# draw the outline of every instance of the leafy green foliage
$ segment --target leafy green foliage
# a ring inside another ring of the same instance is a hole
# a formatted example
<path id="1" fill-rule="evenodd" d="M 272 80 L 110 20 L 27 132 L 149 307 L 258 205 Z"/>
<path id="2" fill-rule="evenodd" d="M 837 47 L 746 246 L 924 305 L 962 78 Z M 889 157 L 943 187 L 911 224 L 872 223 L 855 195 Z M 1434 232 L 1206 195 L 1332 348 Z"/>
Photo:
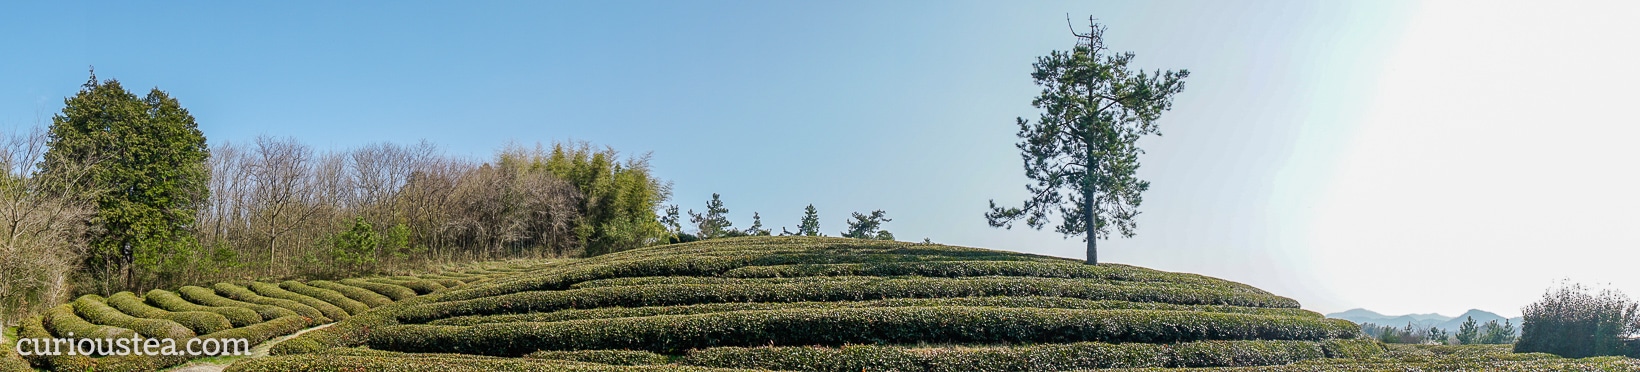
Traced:
<path id="1" fill-rule="evenodd" d="M 532 166 L 542 167 L 552 174 L 572 184 L 586 196 L 582 200 L 581 215 L 574 230 L 585 249 L 586 255 L 593 256 L 663 243 L 669 234 L 659 220 L 655 211 L 670 195 L 670 185 L 654 177 L 651 173 L 647 155 L 620 159 L 619 153 L 612 149 L 594 150 L 589 143 L 555 144 L 547 158 L 533 160 Z"/>
<path id="2" fill-rule="evenodd" d="M 156 289 L 145 293 L 145 300 L 156 307 L 173 312 L 211 312 L 222 316 L 230 322 L 233 327 L 242 327 L 262 322 L 263 318 L 258 312 L 247 308 L 224 306 L 206 306 L 192 303 L 172 292 Z"/>
<path id="3" fill-rule="evenodd" d="M 308 285 L 319 288 L 331 290 L 341 294 L 348 298 L 368 306 L 372 308 L 387 305 L 393 303 L 392 299 L 388 297 L 366 289 L 322 280 L 308 281 Z"/>
<path id="4" fill-rule="evenodd" d="M 1523 308 L 1523 320 L 1521 336 L 1515 347 L 1516 352 L 1542 352 L 1568 357 L 1582 357 L 1612 355 L 1622 355 L 1633 352 L 1625 342 L 1626 338 L 1640 336 L 1640 305 L 1618 290 L 1606 289 L 1594 294 L 1580 284 L 1564 284 L 1560 287 L 1546 292 L 1541 300 Z"/>
<path id="5" fill-rule="evenodd" d="M 1455 336 L 1460 344 L 1478 344 L 1480 339 L 1479 330 L 1477 324 L 1472 317 L 1467 317 L 1466 321 L 1461 324 L 1459 330 Z"/>
<path id="6" fill-rule="evenodd" d="M 881 228 L 882 223 L 893 221 L 890 219 L 886 218 L 886 212 L 880 210 L 876 210 L 867 215 L 856 212 L 852 214 L 852 220 L 848 222 L 848 230 L 841 233 L 845 238 L 864 239 L 887 240 L 894 240 L 893 234 L 886 230 Z"/>
<path id="7" fill-rule="evenodd" d="M 527 358 L 559 360 L 595 363 L 601 364 L 633 366 L 640 365 L 655 365 L 666 364 L 669 360 L 668 356 L 643 351 L 621 350 L 578 350 L 576 351 L 540 351 L 523 356 Z"/>
<path id="8" fill-rule="evenodd" d="M 1057 212 L 1063 222 L 1054 229 L 1066 236 L 1082 235 L 1088 243 L 1087 264 L 1097 263 L 1096 242 L 1114 231 L 1125 237 L 1133 236 L 1142 195 L 1150 183 L 1137 178 L 1139 148 L 1136 141 L 1143 136 L 1158 133 L 1157 118 L 1171 107 L 1173 96 L 1183 90 L 1183 81 L 1190 73 L 1185 70 L 1150 73 L 1130 68 L 1134 53 L 1110 53 L 1103 43 L 1104 26 L 1092 24 L 1088 33 L 1076 35 L 1080 41 L 1070 52 L 1055 51 L 1033 63 L 1032 80 L 1044 89 L 1031 105 L 1044 111 L 1035 123 L 1022 118 L 1017 119 L 1019 143 L 1026 175 L 1035 183 L 1025 185 L 1031 196 L 1019 207 L 999 207 L 993 199 L 986 217 L 992 227 L 1011 227 L 1014 221 L 1024 219 L 1028 226 L 1037 229 L 1047 226 L 1049 215 Z"/>
<path id="9" fill-rule="evenodd" d="M 174 312 L 150 306 L 131 292 L 120 292 L 108 297 L 106 303 L 124 313 L 140 318 L 163 319 L 170 320 L 188 328 L 196 334 L 207 334 L 233 328 L 233 324 L 220 314 L 200 311 L 190 311 Z"/>
<path id="10" fill-rule="evenodd" d="M 351 315 L 340 307 L 316 298 L 300 294 L 283 289 L 276 284 L 260 282 L 251 282 L 246 286 L 255 293 L 266 297 L 293 301 L 319 311 L 322 317 L 334 320 L 344 320 Z"/>
<path id="11" fill-rule="evenodd" d="M 372 282 L 358 279 L 343 279 L 338 283 L 366 289 L 373 291 L 388 297 L 394 301 L 400 301 L 418 296 L 416 291 L 402 285 Z"/>
<path id="12" fill-rule="evenodd" d="M 220 295 L 235 300 L 262 305 L 275 306 L 292 311 L 301 316 L 313 319 L 316 323 L 331 323 L 333 319 L 325 315 L 320 310 L 297 301 L 263 296 L 247 288 L 229 283 L 216 283 L 211 287 Z"/>
<path id="13" fill-rule="evenodd" d="M 211 258 L 185 230 L 193 224 L 196 209 L 208 197 L 205 138 L 189 112 L 162 90 L 154 89 L 141 98 L 124 89 L 117 80 L 97 81 L 94 74 L 75 96 L 65 99 L 63 110 L 52 118 L 49 147 L 40 171 L 47 175 L 70 171 L 86 159 L 94 159 L 88 184 L 107 188 L 96 196 L 96 215 L 91 219 L 90 252 L 86 260 L 87 273 L 104 294 L 116 288 L 138 288 L 144 283 L 165 283 L 187 274 Z"/>
<path id="14" fill-rule="evenodd" d="M 179 287 L 177 293 L 189 301 L 207 306 L 218 307 L 245 308 L 254 311 L 264 319 L 273 319 L 290 316 L 302 316 L 297 312 L 277 306 L 257 304 L 235 300 L 220 296 L 210 289 L 196 286 Z"/>
<path id="15" fill-rule="evenodd" d="M 298 294 L 315 298 L 336 306 L 347 312 L 350 316 L 360 314 L 370 309 L 370 307 L 363 303 L 348 297 L 334 290 L 312 286 L 305 283 L 294 281 L 284 281 L 279 284 L 280 288 Z"/>
<path id="16" fill-rule="evenodd" d="M 145 337 L 152 338 L 162 338 L 185 339 L 195 336 L 194 332 L 178 323 L 169 320 L 140 318 L 134 317 L 121 312 L 105 304 L 100 296 L 92 295 L 84 295 L 70 303 L 77 315 L 89 322 L 132 330 Z"/>
<path id="17" fill-rule="evenodd" d="M 330 242 L 332 258 L 338 263 L 350 266 L 354 272 L 359 272 L 365 267 L 376 262 L 377 250 L 381 242 L 370 223 L 366 222 L 362 217 L 356 217 L 350 228 L 332 236 Z"/>

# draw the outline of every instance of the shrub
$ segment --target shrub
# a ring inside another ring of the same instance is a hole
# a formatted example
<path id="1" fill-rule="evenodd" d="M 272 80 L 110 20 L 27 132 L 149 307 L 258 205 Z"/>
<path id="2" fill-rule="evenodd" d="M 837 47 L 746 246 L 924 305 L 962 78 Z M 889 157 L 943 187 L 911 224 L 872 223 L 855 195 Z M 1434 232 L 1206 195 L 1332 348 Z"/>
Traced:
<path id="1" fill-rule="evenodd" d="M 949 306 L 982 306 L 1081 309 L 1127 309 L 1192 311 L 1320 318 L 1320 314 L 1300 309 L 1280 309 L 1209 305 L 1179 305 L 1159 303 L 1098 300 L 1058 297 L 1027 296 L 1013 297 L 910 298 L 863 301 L 818 302 L 791 302 L 785 303 L 751 302 L 712 303 L 678 306 L 614 307 L 586 309 L 571 309 L 548 312 L 478 316 L 463 316 L 433 320 L 426 324 L 439 325 L 474 325 L 488 323 L 527 322 L 548 322 L 586 319 L 700 314 L 717 312 L 757 310 L 858 308 L 870 307 Z"/>
<path id="2" fill-rule="evenodd" d="M 161 309 L 176 312 L 209 312 L 221 315 L 234 327 L 243 327 L 263 321 L 263 317 L 253 310 L 239 307 L 207 306 L 191 303 L 174 293 L 156 289 L 146 293 L 145 297 L 147 302 Z"/>
<path id="3" fill-rule="evenodd" d="M 1008 346 L 918 348 L 875 345 L 851 345 L 838 348 L 806 346 L 720 347 L 692 350 L 677 362 L 681 364 L 713 367 L 781 370 L 848 372 L 865 370 L 940 371 L 1056 371 L 1103 368 L 1264 366 L 1284 364 L 1323 357 L 1321 343 L 1310 341 L 1205 341 L 1174 344 L 1078 342 L 1074 343 Z"/>
<path id="4" fill-rule="evenodd" d="M 1382 356 L 1386 350 L 1383 345 L 1368 339 L 1355 338 L 1357 339 L 1337 339 L 1327 340 L 1322 343 L 1322 347 L 1328 358 L 1364 358 Z"/>
<path id="5" fill-rule="evenodd" d="M 428 280 L 412 279 L 371 278 L 366 281 L 377 283 L 402 286 L 412 290 L 419 295 L 424 295 L 448 289 L 438 282 Z"/>
<path id="6" fill-rule="evenodd" d="M 160 338 L 183 339 L 193 337 L 195 333 L 178 323 L 170 320 L 160 319 L 137 318 L 119 311 L 105 304 L 99 296 L 93 295 L 84 295 L 70 303 L 77 315 L 92 323 L 129 329 L 149 338 Z"/>
<path id="7" fill-rule="evenodd" d="M 10 347 L 0 347 L 0 372 L 35 372 L 28 362 L 14 352 L 14 349 Z"/>
<path id="8" fill-rule="evenodd" d="M 1269 306 L 1286 304 L 1287 299 L 1275 296 L 1166 286 L 1116 285 L 1059 279 L 1004 277 L 978 278 L 903 278 L 812 283 L 753 283 L 738 285 L 706 286 L 685 284 L 595 288 L 561 291 L 530 291 L 469 300 L 423 305 L 407 309 L 399 314 L 401 322 L 418 323 L 454 316 L 536 312 L 574 308 L 664 306 L 710 303 L 746 302 L 853 301 L 893 298 L 938 298 L 1004 296 L 1042 296 L 1139 302 L 1158 302 L 1191 305 Z"/>
<path id="9" fill-rule="evenodd" d="M 526 355 L 525 358 L 560 360 L 616 365 L 634 366 L 639 365 L 659 365 L 668 363 L 668 357 L 666 356 L 645 351 L 619 350 L 580 350 L 576 351 L 540 351 Z"/>
<path id="10" fill-rule="evenodd" d="M 388 297 L 394 301 L 400 301 L 418 296 L 414 290 L 404 286 L 393 284 L 380 283 L 357 279 L 345 279 L 339 281 L 339 283 L 366 289 L 373 291 Z"/>
<path id="11" fill-rule="evenodd" d="M 68 338 L 87 338 L 100 339 L 111 338 L 115 339 L 122 338 L 129 338 L 137 333 L 129 329 L 117 327 L 94 324 L 76 315 L 71 304 L 63 304 L 46 312 L 42 320 L 45 328 L 57 337 Z"/>
<path id="12" fill-rule="evenodd" d="M 306 283 L 310 286 L 332 290 L 338 292 L 347 297 L 364 304 L 372 308 L 382 306 L 393 303 L 393 300 L 388 297 L 366 289 L 320 280 L 316 280 Z"/>
<path id="13" fill-rule="evenodd" d="M 213 312 L 195 311 L 173 312 L 151 306 L 131 292 L 119 292 L 107 298 L 106 303 L 119 310 L 134 317 L 170 320 L 188 328 L 196 334 L 205 334 L 233 328 L 232 323 L 222 315 Z"/>
<path id="14" fill-rule="evenodd" d="M 210 289 L 196 286 L 185 286 L 178 289 L 178 293 L 186 299 L 192 302 L 207 306 L 220 307 L 236 307 L 249 309 L 254 311 L 264 319 L 274 319 L 289 316 L 301 316 L 294 311 L 277 306 L 257 304 L 235 300 L 220 296 Z"/>
<path id="15" fill-rule="evenodd" d="M 1624 343 L 1625 337 L 1640 336 L 1640 305 L 1621 292 L 1609 289 L 1594 293 L 1580 285 L 1563 283 L 1561 287 L 1546 292 L 1541 300 L 1523 308 L 1522 335 L 1514 348 L 1515 352 L 1543 352 L 1568 357 L 1581 357 L 1611 355 L 1623 355 L 1630 352 Z"/>
<path id="16" fill-rule="evenodd" d="M 285 281 L 280 283 L 280 287 L 289 291 L 303 295 L 313 297 L 332 304 L 342 309 L 351 315 L 357 315 L 369 310 L 369 306 L 348 297 L 339 292 L 329 289 L 314 287 L 300 282 L 292 281 Z"/>
<path id="17" fill-rule="evenodd" d="M 343 309 L 337 306 L 319 299 L 282 289 L 276 284 L 260 282 L 249 282 L 248 288 L 261 295 L 269 297 L 295 301 L 319 311 L 324 317 L 339 321 L 344 320 L 351 315 Z"/>
<path id="18" fill-rule="evenodd" d="M 1084 310 L 977 307 L 906 307 L 805 310 L 742 311 L 691 315 L 581 320 L 549 323 L 507 323 L 470 326 L 401 325 L 384 327 L 369 334 L 369 343 L 373 348 L 413 352 L 451 352 L 517 356 L 538 350 L 627 349 L 667 353 L 712 346 L 789 345 L 839 345 L 847 343 L 986 342 L 1066 342 L 1087 341 L 1152 343 L 1234 339 L 1283 339 L 1314 340 L 1357 336 L 1358 328 L 1347 321 L 1237 314 L 1205 314 L 1188 312 L 1144 310 Z"/>
<path id="19" fill-rule="evenodd" d="M 1069 262 L 1000 261 L 926 261 L 921 262 L 848 263 L 844 264 L 798 264 L 740 267 L 723 273 L 723 277 L 750 278 L 801 277 L 814 276 L 910 276 L 943 277 L 1015 276 L 1088 279 L 1100 279 L 1120 281 L 1191 284 L 1204 287 L 1227 288 L 1256 293 L 1268 293 L 1248 285 L 1195 274 L 1163 272 L 1132 266 L 1115 264 L 1091 265 Z"/>
<path id="20" fill-rule="evenodd" d="M 677 366 L 617 366 L 557 360 L 492 358 L 465 356 L 350 356 L 307 354 L 248 359 L 230 365 L 224 372 L 341 371 L 419 372 L 424 371 L 469 372 L 693 372 L 707 372 L 712 371 L 731 372 L 735 370 Z"/>
<path id="21" fill-rule="evenodd" d="M 243 338 L 248 340 L 251 345 L 257 345 L 273 338 L 293 333 L 309 326 L 311 319 L 300 316 L 287 316 L 244 327 L 236 328 L 199 336 L 200 338 L 231 339 Z"/>
<path id="22" fill-rule="evenodd" d="M 313 319 L 318 323 L 329 323 L 333 320 L 317 309 L 297 301 L 263 296 L 258 294 L 247 288 L 228 283 L 216 283 L 212 288 L 220 295 L 230 299 L 262 305 L 275 306 L 293 311 L 299 315 Z"/>

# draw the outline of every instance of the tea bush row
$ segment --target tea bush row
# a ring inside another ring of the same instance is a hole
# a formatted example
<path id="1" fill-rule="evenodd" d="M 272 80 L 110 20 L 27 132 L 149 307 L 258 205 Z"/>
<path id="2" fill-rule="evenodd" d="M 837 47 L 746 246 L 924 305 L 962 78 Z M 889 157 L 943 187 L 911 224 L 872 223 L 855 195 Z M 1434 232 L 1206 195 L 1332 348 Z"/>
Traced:
<path id="1" fill-rule="evenodd" d="M 369 290 L 357 287 L 321 280 L 316 280 L 305 283 L 311 286 L 335 291 L 347 297 L 363 304 L 371 308 L 387 305 L 394 302 L 391 298 Z"/>
<path id="2" fill-rule="evenodd" d="M 373 291 L 388 297 L 394 301 L 400 301 L 417 296 L 417 292 L 410 288 L 400 285 L 394 284 L 378 283 L 360 279 L 346 279 L 337 281 L 342 284 L 363 288 Z"/>
<path id="3" fill-rule="evenodd" d="M 1269 295 L 1170 287 L 1084 283 L 1060 279 L 1003 277 L 987 278 L 912 278 L 814 283 L 719 285 L 661 285 L 626 287 L 606 287 L 559 291 L 530 291 L 469 300 L 420 305 L 399 312 L 399 320 L 408 323 L 419 323 L 456 316 L 505 314 L 553 311 L 574 308 L 670 306 L 710 303 L 754 302 L 856 301 L 895 298 L 941 298 L 1007 296 L 1042 296 L 1138 302 L 1157 302 L 1188 305 L 1219 305 L 1296 308 L 1297 304 L 1290 299 Z"/>
<path id="4" fill-rule="evenodd" d="M 808 346 L 718 347 L 691 351 L 677 362 L 686 365 L 800 371 L 848 372 L 866 370 L 887 370 L 941 372 L 950 371 L 1053 371 L 1102 368 L 1163 367 L 1253 366 L 1277 365 L 1324 357 L 1332 343 L 1308 341 L 1204 341 L 1175 344 L 1161 344 L 1084 342 L 1019 346 L 922 348 L 874 345 L 854 345 L 837 348 Z"/>
<path id="5" fill-rule="evenodd" d="M 193 331 L 176 322 L 163 319 L 137 318 L 119 311 L 107 305 L 100 296 L 88 294 L 80 297 L 70 303 L 76 314 L 88 322 L 101 325 L 130 329 L 147 338 L 161 338 L 184 339 L 196 336 Z"/>
<path id="6" fill-rule="evenodd" d="M 357 315 L 369 310 L 370 306 L 346 296 L 339 292 L 333 290 L 311 286 L 302 282 L 292 281 L 285 281 L 280 283 L 281 288 L 295 293 L 319 299 L 337 306 L 341 308 L 351 315 Z"/>
<path id="7" fill-rule="evenodd" d="M 228 283 L 217 283 L 211 287 L 221 296 L 238 301 L 262 305 L 274 306 L 292 311 L 298 315 L 314 319 L 318 323 L 329 323 L 334 321 L 318 309 L 293 300 L 268 297 L 260 295 L 247 288 Z"/>
<path id="8" fill-rule="evenodd" d="M 466 326 L 489 323 L 526 322 L 549 322 L 586 319 L 698 314 L 731 311 L 795 309 L 819 309 L 881 307 L 986 306 L 1075 309 L 1122 309 L 1167 310 L 1320 318 L 1320 314 L 1303 309 L 1246 307 L 1215 305 L 1178 305 L 1162 303 L 1095 300 L 1061 297 L 1024 296 L 1019 297 L 904 298 L 881 300 L 825 302 L 745 302 L 713 303 L 677 306 L 613 307 L 586 309 L 573 309 L 534 313 L 456 317 L 434 320 L 426 324 Z"/>
<path id="9" fill-rule="evenodd" d="M 755 371 L 665 365 L 661 366 L 622 366 L 555 360 L 519 358 L 497 358 L 454 356 L 354 356 L 311 354 L 301 354 L 243 360 L 232 365 L 224 372 L 279 372 L 302 371 L 361 371 L 384 372 L 420 372 L 431 371 L 454 372 L 680 372 L 714 372 Z"/>
<path id="10" fill-rule="evenodd" d="M 255 312 L 263 319 L 274 319 L 289 316 L 301 316 L 297 312 L 276 306 L 256 304 L 230 299 L 216 294 L 213 290 L 196 286 L 184 286 L 179 288 L 177 292 L 185 299 L 194 303 L 214 307 L 229 307 L 249 309 Z"/>
<path id="11" fill-rule="evenodd" d="M 854 343 L 880 343 L 899 344 L 925 342 L 1004 343 L 1076 342 L 1081 341 L 1160 343 L 1208 340 L 1318 340 L 1355 337 L 1359 330 L 1355 324 L 1340 320 L 1237 314 L 1209 314 L 1175 311 L 1135 310 L 1085 310 L 983 307 L 902 307 L 894 308 L 793 309 L 585 320 L 543 323 L 500 323 L 469 326 L 408 325 L 386 326 L 368 333 L 368 343 L 372 348 L 410 352 L 447 352 L 515 356 L 541 350 L 624 349 L 670 353 L 715 346 L 789 345 L 840 345 Z"/>
<path id="12" fill-rule="evenodd" d="M 1021 261 L 928 261 L 924 262 L 898 262 L 867 264 L 803 264 L 741 267 L 722 273 L 723 277 L 757 278 L 828 276 L 916 276 L 939 277 L 1016 276 L 1113 280 L 1117 281 L 1178 283 L 1220 288 L 1230 288 L 1257 293 L 1269 293 L 1248 285 L 1194 274 L 1164 272 L 1131 266 L 1111 264 L 1099 265 L 1087 265 L 1080 263 L 1064 263 Z"/>
<path id="13" fill-rule="evenodd" d="M 336 321 L 345 320 L 351 314 L 337 305 L 319 299 L 286 290 L 273 283 L 257 282 L 249 282 L 247 288 L 263 296 L 294 301 L 317 310 L 325 317 Z"/>
<path id="14" fill-rule="evenodd" d="M 174 312 L 151 306 L 141 298 L 130 292 L 119 292 L 107 298 L 106 303 L 124 313 L 140 318 L 161 319 L 171 320 L 188 328 L 196 334 L 206 334 L 233 328 L 233 324 L 223 315 L 211 312 L 201 311 L 188 311 Z"/>
<path id="15" fill-rule="evenodd" d="M 241 327 L 262 322 L 264 318 L 255 311 L 247 308 L 226 306 L 206 306 L 193 303 L 172 292 L 156 289 L 148 292 L 145 296 L 147 302 L 159 308 L 175 312 L 199 311 L 216 313 L 224 317 L 235 327 Z"/>

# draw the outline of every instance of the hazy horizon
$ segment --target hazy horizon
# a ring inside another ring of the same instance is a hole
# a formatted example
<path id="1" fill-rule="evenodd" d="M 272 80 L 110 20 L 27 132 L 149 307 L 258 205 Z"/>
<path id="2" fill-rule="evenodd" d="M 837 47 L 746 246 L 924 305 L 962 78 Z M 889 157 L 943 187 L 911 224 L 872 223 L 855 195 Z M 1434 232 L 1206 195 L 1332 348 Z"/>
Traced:
<path id="1" fill-rule="evenodd" d="M 1144 139 L 1140 177 L 1151 181 L 1135 238 L 1101 241 L 1101 261 L 1223 277 L 1288 296 L 1323 314 L 1361 307 L 1385 314 L 1458 313 L 1474 308 L 1512 317 L 1561 279 L 1640 293 L 1637 181 L 1631 174 L 1640 149 L 1630 144 L 1640 129 L 1621 118 L 1640 95 L 1640 54 L 1622 46 L 1640 38 L 1640 4 L 1611 2 L 1527 3 L 1368 1 L 1338 2 L 964 2 L 632 2 L 584 3 L 350 3 L 153 5 L 111 2 L 4 5 L 0 18 L 0 126 L 8 131 L 46 124 L 86 79 L 88 66 L 134 90 L 165 89 L 193 113 L 210 143 L 247 142 L 259 135 L 289 136 L 323 150 L 381 142 L 432 141 L 454 154 L 484 157 L 505 144 L 584 140 L 631 153 L 652 152 L 655 174 L 674 183 L 672 205 L 700 210 L 713 193 L 721 193 L 736 227 L 747 227 L 755 210 L 772 229 L 794 228 L 806 204 L 819 208 L 825 233 L 836 236 L 849 213 L 884 209 L 893 220 L 884 226 L 899 238 L 1080 258 L 1084 243 L 1049 231 L 990 229 L 983 218 L 988 199 L 1012 205 L 1025 197 L 1013 119 L 1038 116 L 1029 103 L 1038 91 L 1028 76 L 1036 57 L 1074 45 L 1064 18 L 1099 18 L 1112 50 L 1136 52 L 1135 68 L 1191 70 L 1192 76 L 1160 123 L 1163 136 Z"/>

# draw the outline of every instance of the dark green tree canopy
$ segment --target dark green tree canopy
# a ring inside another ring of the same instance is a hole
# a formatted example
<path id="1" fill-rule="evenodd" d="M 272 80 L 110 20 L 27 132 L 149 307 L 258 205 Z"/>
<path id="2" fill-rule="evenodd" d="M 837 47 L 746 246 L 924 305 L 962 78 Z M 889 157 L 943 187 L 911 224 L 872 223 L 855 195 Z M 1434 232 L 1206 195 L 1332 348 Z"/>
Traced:
<path id="1" fill-rule="evenodd" d="M 869 215 L 856 212 L 852 214 L 852 220 L 848 222 L 848 230 L 841 233 L 843 237 L 859 239 L 890 240 L 894 240 L 893 234 L 888 231 L 881 228 L 881 225 L 885 222 L 891 222 L 892 220 L 886 217 L 886 212 L 879 210 L 874 210 Z"/>
<path id="2" fill-rule="evenodd" d="M 805 207 L 804 215 L 800 221 L 799 228 L 795 235 L 804 236 L 821 236 L 819 225 L 819 219 L 817 209 L 811 204 Z"/>
<path id="3" fill-rule="evenodd" d="M 1087 263 L 1096 264 L 1096 242 L 1115 231 L 1125 237 L 1133 237 L 1143 193 L 1150 184 L 1136 177 L 1141 150 L 1136 143 L 1143 135 L 1159 134 L 1156 122 L 1160 115 L 1171 108 L 1172 97 L 1183 90 L 1183 81 L 1189 74 L 1187 70 L 1147 72 L 1130 68 L 1134 53 L 1113 53 L 1107 50 L 1102 38 L 1105 28 L 1091 20 L 1087 34 L 1075 34 L 1079 42 L 1070 52 L 1055 51 L 1033 63 L 1032 80 L 1043 89 L 1031 105 L 1043 111 L 1035 122 L 1017 117 L 1020 150 L 1026 174 L 1034 183 L 1025 185 L 1030 194 L 1020 207 L 1001 207 L 993 200 L 986 216 L 991 226 L 1011 228 L 1015 221 L 1022 219 L 1032 228 L 1041 229 L 1049 224 L 1050 215 L 1059 214 L 1062 220 L 1054 230 L 1067 236 L 1083 235 L 1088 243 Z"/>
<path id="4" fill-rule="evenodd" d="M 720 194 L 714 193 L 707 205 L 707 211 L 703 214 L 698 214 L 692 210 L 688 211 L 692 223 L 697 226 L 699 239 L 710 239 L 728 236 L 732 226 L 732 222 L 728 220 L 727 215 L 729 211 L 720 199 Z"/>
<path id="5" fill-rule="evenodd" d="M 105 191 L 96 197 L 97 213 L 91 220 L 90 247 L 87 264 L 92 275 L 107 279 L 123 273 L 126 287 L 132 287 L 148 276 L 163 276 L 183 270 L 198 252 L 186 231 L 193 227 L 196 210 L 208 197 L 206 160 L 209 155 L 205 137 L 198 129 L 193 117 L 176 100 L 157 88 L 140 98 L 128 91 L 116 80 L 97 81 L 94 73 L 78 94 L 65 100 L 65 107 L 54 117 L 49 132 L 49 149 L 41 166 L 43 174 L 58 172 L 80 159 L 97 159 L 91 170 L 90 181 Z"/>

